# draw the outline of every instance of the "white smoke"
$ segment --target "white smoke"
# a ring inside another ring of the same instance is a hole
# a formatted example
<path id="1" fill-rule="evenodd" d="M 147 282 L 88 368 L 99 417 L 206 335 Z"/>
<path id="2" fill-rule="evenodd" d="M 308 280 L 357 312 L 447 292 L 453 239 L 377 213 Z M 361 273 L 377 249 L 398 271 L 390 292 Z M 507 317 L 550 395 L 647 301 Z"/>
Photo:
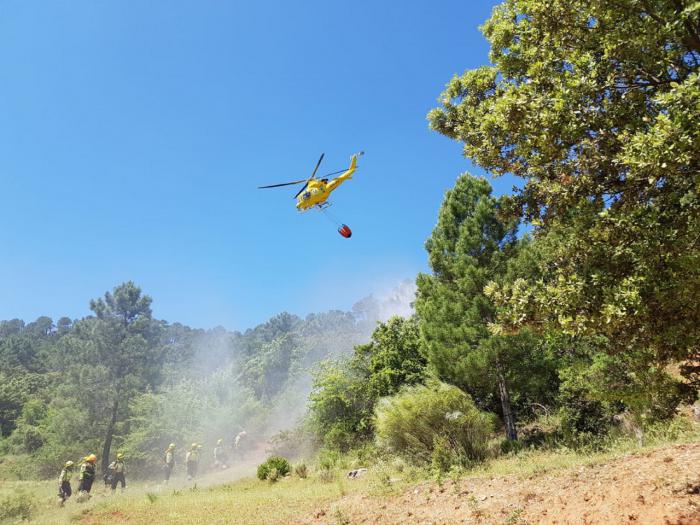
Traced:
<path id="1" fill-rule="evenodd" d="M 405 280 L 385 292 L 379 292 L 377 296 L 372 294 L 362 299 L 353 305 L 353 313 L 360 322 L 365 322 L 374 328 L 378 322 L 384 322 L 393 316 L 408 317 L 412 316 L 414 312 L 413 304 L 415 300 L 416 290 L 416 286 L 414 282 L 409 280 Z"/>
<path id="2" fill-rule="evenodd" d="M 216 329 L 198 333 L 194 340 L 192 375 L 172 391 L 178 410 L 182 399 L 192 399 L 199 424 L 187 436 L 186 441 L 204 442 L 208 455 L 219 437 L 230 448 L 234 435 L 246 429 L 251 448 L 245 468 L 249 469 L 264 456 L 269 439 L 278 433 L 296 428 L 308 412 L 309 397 L 313 387 L 313 372 L 322 360 L 343 358 L 352 355 L 355 346 L 368 342 L 378 323 L 383 322 L 394 316 L 412 316 L 416 287 L 413 282 L 407 280 L 362 299 L 353 306 L 352 312 L 328 312 L 324 314 L 310 314 L 293 332 L 292 339 L 297 341 L 294 352 L 304 356 L 293 365 L 281 391 L 264 401 L 252 399 L 250 387 L 246 385 L 256 367 L 263 366 L 266 358 L 264 346 L 241 361 L 241 346 L 236 342 L 242 335 Z M 243 464 L 235 469 L 217 477 L 238 475 Z"/>

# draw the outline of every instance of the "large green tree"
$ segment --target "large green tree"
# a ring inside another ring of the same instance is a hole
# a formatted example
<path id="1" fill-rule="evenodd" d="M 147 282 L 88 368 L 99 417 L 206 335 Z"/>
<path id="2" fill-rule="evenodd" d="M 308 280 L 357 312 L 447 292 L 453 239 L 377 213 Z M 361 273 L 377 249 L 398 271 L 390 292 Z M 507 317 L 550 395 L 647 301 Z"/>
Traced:
<path id="1" fill-rule="evenodd" d="M 160 324 L 152 319 L 150 304 L 153 300 L 132 282 L 126 282 L 105 293 L 104 297 L 90 301 L 90 307 L 96 317 L 83 319 L 77 323 L 74 332 L 64 340 L 64 351 L 71 376 L 80 382 L 82 388 L 73 394 L 78 397 L 78 402 L 94 414 L 94 429 L 103 432 L 101 463 L 104 471 L 109 463 L 112 444 L 117 425 L 128 418 L 128 402 L 139 392 L 156 388 L 159 383 L 165 354 L 160 335 L 162 328 Z"/>
<path id="2" fill-rule="evenodd" d="M 432 128 L 463 143 L 465 154 L 494 175 L 510 173 L 522 178 L 525 184 L 511 202 L 511 210 L 532 222 L 540 248 L 539 271 L 494 289 L 494 296 L 503 307 L 499 321 L 506 332 L 524 325 L 555 326 L 573 334 L 606 335 L 609 353 L 617 364 L 625 361 L 635 377 L 645 377 L 634 390 L 627 389 L 632 379 L 625 380 L 626 398 L 633 399 L 649 384 L 669 384 L 663 368 L 671 362 L 684 362 L 687 379 L 697 380 L 700 336 L 700 128 L 700 4 L 693 0 L 508 0 L 496 8 L 482 29 L 491 45 L 491 64 L 452 78 L 442 96 L 442 106 L 428 114 Z"/>
<path id="3" fill-rule="evenodd" d="M 487 180 L 464 174 L 458 178 L 454 188 L 447 192 L 439 212 L 438 222 L 426 243 L 432 274 L 419 274 L 417 281 L 418 291 L 416 304 L 429 362 L 442 380 L 454 384 L 467 391 L 483 402 L 484 392 L 476 389 L 477 378 L 488 374 L 497 388 L 508 439 L 517 438 L 509 391 L 508 378 L 512 358 L 510 350 L 518 347 L 511 341 L 500 341 L 489 331 L 489 324 L 495 322 L 495 307 L 484 291 L 489 282 L 502 276 L 507 268 L 507 260 L 517 252 L 516 224 L 502 219 L 497 201 L 491 194 L 491 187 Z"/>

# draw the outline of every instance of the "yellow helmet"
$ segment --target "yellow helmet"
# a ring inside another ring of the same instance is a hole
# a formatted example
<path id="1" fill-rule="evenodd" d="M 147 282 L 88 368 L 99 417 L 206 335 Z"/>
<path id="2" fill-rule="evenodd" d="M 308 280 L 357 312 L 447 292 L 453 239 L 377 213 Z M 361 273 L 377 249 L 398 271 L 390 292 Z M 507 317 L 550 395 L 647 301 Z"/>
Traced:
<path id="1" fill-rule="evenodd" d="M 117 453 L 116 457 L 119 461 L 120 460 L 124 458 L 124 454 L 122 453 Z"/>
<path id="2" fill-rule="evenodd" d="M 97 458 L 95 454 L 91 454 L 86 457 L 86 461 L 94 463 L 97 461 Z"/>
<path id="3" fill-rule="evenodd" d="M 222 445 L 223 443 L 223 439 L 218 439 L 217 444 L 218 445 Z"/>
<path id="4" fill-rule="evenodd" d="M 193 444 L 192 442 L 191 449 L 194 449 L 198 447 L 198 445 L 195 441 Z"/>
<path id="5" fill-rule="evenodd" d="M 66 461 L 64 467 L 69 469 L 73 467 L 74 466 L 74 462 L 69 460 L 70 461 Z"/>
<path id="6" fill-rule="evenodd" d="M 168 449 L 175 449 L 176 447 L 177 446 L 173 443 L 171 443 L 168 447 Z"/>

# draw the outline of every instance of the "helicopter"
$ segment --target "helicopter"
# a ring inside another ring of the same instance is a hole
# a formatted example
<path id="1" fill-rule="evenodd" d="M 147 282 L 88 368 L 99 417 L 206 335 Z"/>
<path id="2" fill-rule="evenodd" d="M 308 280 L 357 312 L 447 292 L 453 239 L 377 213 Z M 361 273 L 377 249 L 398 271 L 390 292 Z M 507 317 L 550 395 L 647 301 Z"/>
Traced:
<path id="1" fill-rule="evenodd" d="M 326 153 L 322 153 L 310 177 L 306 179 L 295 181 L 258 187 L 258 189 L 263 189 L 280 187 L 301 184 L 305 185 L 293 196 L 297 200 L 296 207 L 298 211 L 303 212 L 316 208 L 322 211 L 326 209 L 331 203 L 327 201 L 332 192 L 336 189 L 344 182 L 351 179 L 357 167 L 357 157 L 363 155 L 364 151 L 360 151 L 359 153 L 352 155 L 350 165 L 347 169 L 338 171 L 324 175 L 320 178 L 316 178 L 316 174 L 325 154 Z M 352 235 L 350 228 L 344 224 L 340 224 L 338 230 L 341 235 L 348 238 Z M 340 175 L 330 180 L 329 177 L 340 174 Z"/>

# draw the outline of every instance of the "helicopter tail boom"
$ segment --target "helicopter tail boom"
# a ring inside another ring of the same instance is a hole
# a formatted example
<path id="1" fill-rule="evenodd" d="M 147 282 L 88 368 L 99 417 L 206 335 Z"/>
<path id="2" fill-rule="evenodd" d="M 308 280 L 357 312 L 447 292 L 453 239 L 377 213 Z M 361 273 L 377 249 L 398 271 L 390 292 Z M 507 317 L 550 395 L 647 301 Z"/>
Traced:
<path id="1" fill-rule="evenodd" d="M 352 156 L 350 165 L 348 169 L 343 173 L 337 177 L 329 181 L 326 187 L 329 192 L 330 192 L 337 188 L 341 184 L 347 180 L 351 179 L 357 167 L 357 157 L 363 153 L 361 152 Z"/>

